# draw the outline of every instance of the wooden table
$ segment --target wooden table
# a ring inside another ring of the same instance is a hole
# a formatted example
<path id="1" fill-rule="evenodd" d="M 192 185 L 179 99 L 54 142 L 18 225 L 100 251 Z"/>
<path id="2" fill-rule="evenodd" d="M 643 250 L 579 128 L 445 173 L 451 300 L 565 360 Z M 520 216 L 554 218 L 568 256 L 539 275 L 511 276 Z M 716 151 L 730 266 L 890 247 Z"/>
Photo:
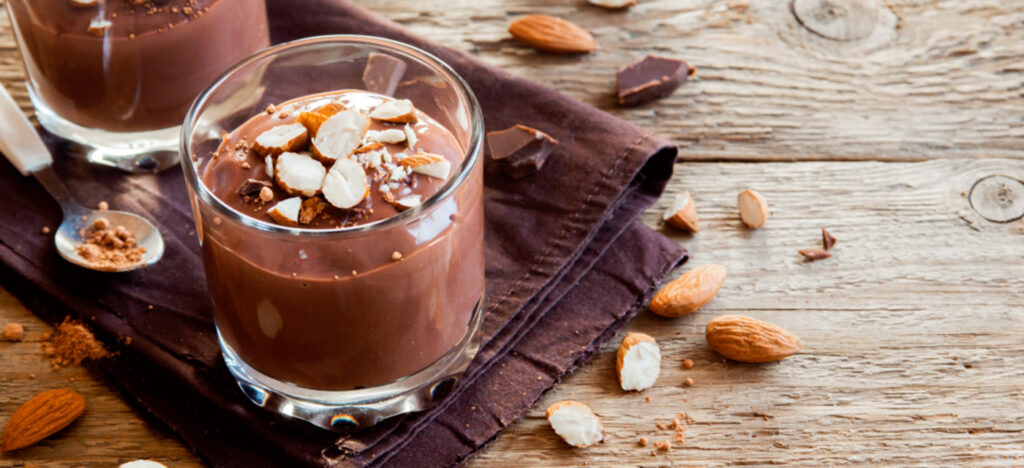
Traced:
<path id="1" fill-rule="evenodd" d="M 671 321 L 644 313 L 628 327 L 657 337 L 665 357 L 658 386 L 640 394 L 618 391 L 614 378 L 614 342 L 542 400 L 468 465 L 473 466 L 591 466 L 775 464 L 1024 465 L 1024 220 L 1024 3 L 1004 0 L 859 1 L 820 0 L 797 19 L 788 2 L 770 0 L 642 0 L 629 11 L 610 13 L 576 0 L 476 0 L 472 2 L 364 0 L 363 4 L 419 33 L 616 114 L 680 143 L 682 156 L 666 196 L 643 219 L 691 250 L 694 265 L 715 262 L 729 267 L 729 277 L 716 299 L 697 313 Z M 26 460 L 45 466 L 102 466 L 147 457 L 178 468 L 201 464 L 172 434 L 144 423 L 104 384 L 76 368 L 50 371 L 39 350 L 38 336 L 49 328 L 0 290 L 0 320 L 27 323 L 29 341 L 0 344 L 0 422 L 39 389 L 70 385 L 88 398 L 89 412 L 69 429 L 39 445 L 0 460 L 0 466 L 20 466 Z M 725 362 L 708 348 L 702 331 L 709 318 L 729 313 L 745 314 L 780 324 L 800 335 L 807 348 L 800 354 L 775 364 L 751 365 Z M 700 71 L 668 100 L 632 109 L 615 108 L 611 94 L 616 68 L 648 52 L 687 58 Z M 510 19 L 530 12 L 569 17 L 594 33 L 603 49 L 587 56 L 542 55 L 511 41 L 505 30 Z M 585 450 L 568 449 L 555 437 L 542 415 L 546 405 L 569 397 L 589 403 L 604 420 L 608 442 Z M 658 217 L 671 194 L 690 189 L 700 214 L 701 233 L 689 236 L 659 225 Z M 0 79 L 29 111 L 21 66 L 8 24 L 0 23 Z M 737 219 L 736 194 L 749 186 L 765 195 L 773 215 L 764 228 L 749 232 Z M 655 457 L 636 443 L 640 436 L 662 441 L 672 434 L 654 427 L 682 410 L 690 416 L 685 443 Z M 823 224 L 839 238 L 833 259 L 805 263 L 796 250 L 818 246 Z M 685 372 L 679 363 L 692 358 L 697 366 Z"/>

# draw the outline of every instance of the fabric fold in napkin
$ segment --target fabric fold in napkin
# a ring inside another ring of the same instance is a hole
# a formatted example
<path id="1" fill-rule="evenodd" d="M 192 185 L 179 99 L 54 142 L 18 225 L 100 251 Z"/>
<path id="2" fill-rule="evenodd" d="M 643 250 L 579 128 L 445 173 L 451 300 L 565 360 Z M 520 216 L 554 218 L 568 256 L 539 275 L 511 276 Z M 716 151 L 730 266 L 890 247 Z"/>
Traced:
<path id="1" fill-rule="evenodd" d="M 167 243 L 166 257 L 153 267 L 125 274 L 94 273 L 66 263 L 56 254 L 51 236 L 40 234 L 41 227 L 58 225 L 61 211 L 33 178 L 22 177 L 10 164 L 0 162 L 0 196 L 8 201 L 0 225 L 0 283 L 36 313 L 53 324 L 68 314 L 83 320 L 110 344 L 131 337 L 130 345 L 119 347 L 117 357 L 95 363 L 129 402 L 156 421 L 162 421 L 211 465 L 230 467 L 287 466 L 447 466 L 459 464 L 490 441 L 568 373 L 587 360 L 643 307 L 656 284 L 687 255 L 682 248 L 638 222 L 636 216 L 657 199 L 671 175 L 677 148 L 628 123 L 531 82 L 510 75 L 464 54 L 422 39 L 343 0 L 307 0 L 295 9 L 296 0 L 269 0 L 268 11 L 275 43 L 318 34 L 362 34 L 386 37 L 416 45 L 440 57 L 468 81 L 482 105 L 488 130 L 523 124 L 542 130 L 561 142 L 539 173 L 519 180 L 510 179 L 493 167 L 486 167 L 485 188 L 487 303 L 483 327 L 483 346 L 461 382 L 447 399 L 430 411 L 393 418 L 371 429 L 345 436 L 264 412 L 246 401 L 221 360 L 184 181 L 178 168 L 149 176 L 130 176 L 58 156 L 55 168 L 78 199 L 88 205 L 108 200 L 113 208 L 136 212 L 155 220 Z"/>

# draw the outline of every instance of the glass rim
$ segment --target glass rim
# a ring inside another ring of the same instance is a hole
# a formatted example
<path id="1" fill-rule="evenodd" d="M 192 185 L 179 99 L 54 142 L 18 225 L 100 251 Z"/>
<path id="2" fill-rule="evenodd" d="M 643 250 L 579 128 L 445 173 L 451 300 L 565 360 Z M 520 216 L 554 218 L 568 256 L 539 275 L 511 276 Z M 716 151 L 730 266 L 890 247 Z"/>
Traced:
<path id="1" fill-rule="evenodd" d="M 221 214 L 248 227 L 264 232 L 300 236 L 326 237 L 330 236 L 347 237 L 354 234 L 383 229 L 412 220 L 452 196 L 455 191 L 466 179 L 482 154 L 483 132 L 483 116 L 475 95 L 465 80 L 446 63 L 432 54 L 417 47 L 401 42 L 381 37 L 361 35 L 336 34 L 307 37 L 278 44 L 254 53 L 232 66 L 202 91 L 190 107 L 181 128 L 180 141 L 181 162 L 187 185 L 201 200 Z M 470 136 L 463 160 L 454 176 L 437 191 L 417 206 L 380 220 L 369 223 L 339 228 L 317 229 L 289 227 L 256 219 L 233 208 L 212 193 L 200 179 L 189 143 L 199 111 L 206 103 L 210 95 L 241 69 L 285 52 L 299 48 L 318 46 L 326 44 L 349 45 L 360 44 L 392 49 L 413 57 L 425 63 L 454 84 L 457 92 L 463 95 L 470 110 Z"/>

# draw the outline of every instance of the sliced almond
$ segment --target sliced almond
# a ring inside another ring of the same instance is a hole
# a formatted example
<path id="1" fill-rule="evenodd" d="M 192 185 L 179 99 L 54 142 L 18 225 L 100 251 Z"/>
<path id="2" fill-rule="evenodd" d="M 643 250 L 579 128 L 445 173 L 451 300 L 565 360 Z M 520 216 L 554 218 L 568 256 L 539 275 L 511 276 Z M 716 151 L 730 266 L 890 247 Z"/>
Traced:
<path id="1" fill-rule="evenodd" d="M 402 130 L 393 128 L 380 131 L 375 140 L 386 144 L 396 144 L 407 140 L 406 133 Z"/>
<path id="2" fill-rule="evenodd" d="M 618 350 L 617 356 L 616 367 L 621 389 L 629 391 L 639 391 L 649 388 L 655 384 L 660 372 L 660 363 L 661 359 L 660 350 L 654 338 L 642 333 L 628 333 L 623 339 Z"/>
<path id="3" fill-rule="evenodd" d="M 327 171 L 322 164 L 308 155 L 289 152 L 285 152 L 277 157 L 274 173 L 277 184 L 284 191 L 292 195 L 313 196 L 318 192 L 323 183 Z"/>
<path id="4" fill-rule="evenodd" d="M 677 194 L 663 216 L 663 220 L 667 223 L 677 228 L 696 233 L 699 232 L 697 214 L 689 191 Z"/>
<path id="5" fill-rule="evenodd" d="M 837 240 L 824 226 L 821 228 L 822 234 L 822 242 L 824 250 L 830 250 L 834 246 Z"/>
<path id="6" fill-rule="evenodd" d="M 621 9 L 636 5 L 637 0 L 588 0 L 589 3 L 593 5 L 609 9 Z"/>
<path id="7" fill-rule="evenodd" d="M 556 53 L 581 53 L 588 52 L 598 49 L 598 44 L 590 33 L 576 24 L 563 19 L 545 15 L 528 15 L 513 21 L 508 28 L 510 34 L 516 39 L 539 50 Z"/>
<path id="8" fill-rule="evenodd" d="M 798 252 L 810 261 L 815 261 L 825 259 L 832 257 L 831 253 L 822 249 L 813 248 L 811 249 L 807 249 L 799 250 Z"/>
<path id="9" fill-rule="evenodd" d="M 404 132 L 406 136 L 407 145 L 411 149 L 417 144 L 418 140 L 418 136 L 415 131 L 409 124 L 404 127 Z"/>
<path id="10" fill-rule="evenodd" d="M 294 197 L 280 201 L 272 207 L 268 209 L 267 213 L 276 222 L 283 225 L 293 227 L 298 225 L 298 220 L 302 202 L 301 197 Z"/>
<path id="11" fill-rule="evenodd" d="M 328 172 L 323 183 L 322 192 L 327 201 L 334 206 L 343 209 L 349 209 L 360 203 L 368 193 L 368 189 L 365 170 L 357 163 L 349 159 L 339 159 Z"/>
<path id="12" fill-rule="evenodd" d="M 382 121 L 398 123 L 405 123 L 416 122 L 417 118 L 413 104 L 410 100 L 404 99 L 392 100 L 385 101 L 375 107 L 369 114 L 371 118 Z"/>
<path id="13" fill-rule="evenodd" d="M 90 34 L 97 37 L 104 37 L 108 29 L 112 26 L 112 22 L 101 17 L 93 18 L 87 29 Z"/>
<path id="14" fill-rule="evenodd" d="M 371 142 L 360 145 L 361 146 L 354 150 L 354 154 L 365 153 L 365 152 L 374 151 L 384 147 L 386 144 L 379 142 Z"/>
<path id="15" fill-rule="evenodd" d="M 547 418 L 553 430 L 567 443 L 575 447 L 584 448 L 599 442 L 603 439 L 603 426 L 598 416 L 594 414 L 590 407 L 580 402 L 569 400 L 565 400 L 554 404 L 548 407 L 546 413 Z"/>
<path id="16" fill-rule="evenodd" d="M 262 156 L 275 156 L 285 152 L 294 152 L 303 148 L 308 142 L 308 132 L 306 127 L 299 123 L 291 123 L 293 124 L 279 125 L 274 127 L 262 133 L 256 137 L 252 149 Z"/>
<path id="17" fill-rule="evenodd" d="M 340 112 L 346 110 L 344 106 L 338 103 L 330 103 L 313 111 L 301 112 L 295 121 L 305 126 L 311 136 L 316 136 L 320 126 L 330 117 Z"/>
<path id="18" fill-rule="evenodd" d="M 265 168 L 266 174 L 269 178 L 274 179 L 274 161 L 272 156 L 268 155 L 265 158 Z"/>
<path id="19" fill-rule="evenodd" d="M 158 462 L 153 461 L 149 460 L 144 460 L 141 459 L 121 464 L 118 468 L 167 468 L 166 466 Z"/>
<path id="20" fill-rule="evenodd" d="M 397 200 L 394 203 L 395 206 L 402 210 L 406 210 L 414 207 L 420 204 L 422 199 L 421 195 L 410 195 Z"/>
<path id="21" fill-rule="evenodd" d="M 444 180 L 448 177 L 451 167 L 451 163 L 444 157 L 436 154 L 420 152 L 402 159 L 399 163 L 402 167 L 412 172 Z"/>
<path id="22" fill-rule="evenodd" d="M 742 222 L 752 229 L 758 228 L 764 225 L 768 216 L 768 212 L 767 205 L 763 198 L 758 192 L 748 189 L 741 192 L 738 196 L 738 205 Z"/>
<path id="23" fill-rule="evenodd" d="M 332 116 L 323 122 L 312 141 L 312 149 L 315 156 L 324 163 L 332 163 L 333 161 L 346 158 L 358 148 L 370 124 L 369 119 L 363 114 L 357 111 L 350 111 L 346 110 Z"/>

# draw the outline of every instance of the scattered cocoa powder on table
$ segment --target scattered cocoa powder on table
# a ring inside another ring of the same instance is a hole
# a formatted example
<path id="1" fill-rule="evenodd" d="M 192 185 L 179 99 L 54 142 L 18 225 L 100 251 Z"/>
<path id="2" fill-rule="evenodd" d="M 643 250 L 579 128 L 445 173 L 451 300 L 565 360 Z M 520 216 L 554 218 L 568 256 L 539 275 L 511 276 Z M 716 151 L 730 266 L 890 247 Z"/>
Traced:
<path id="1" fill-rule="evenodd" d="M 146 250 L 144 247 L 138 246 L 134 234 L 122 226 L 111 227 L 110 222 L 104 218 L 100 218 L 81 234 L 85 241 L 76 247 L 77 253 L 87 262 L 97 269 L 115 271 L 140 263 Z"/>
<path id="2" fill-rule="evenodd" d="M 66 317 L 62 323 L 56 327 L 56 332 L 48 341 L 43 343 L 43 350 L 46 355 L 52 357 L 51 365 L 55 370 L 68 365 L 77 365 L 85 360 L 106 358 L 111 355 L 99 340 L 81 323 Z"/>

